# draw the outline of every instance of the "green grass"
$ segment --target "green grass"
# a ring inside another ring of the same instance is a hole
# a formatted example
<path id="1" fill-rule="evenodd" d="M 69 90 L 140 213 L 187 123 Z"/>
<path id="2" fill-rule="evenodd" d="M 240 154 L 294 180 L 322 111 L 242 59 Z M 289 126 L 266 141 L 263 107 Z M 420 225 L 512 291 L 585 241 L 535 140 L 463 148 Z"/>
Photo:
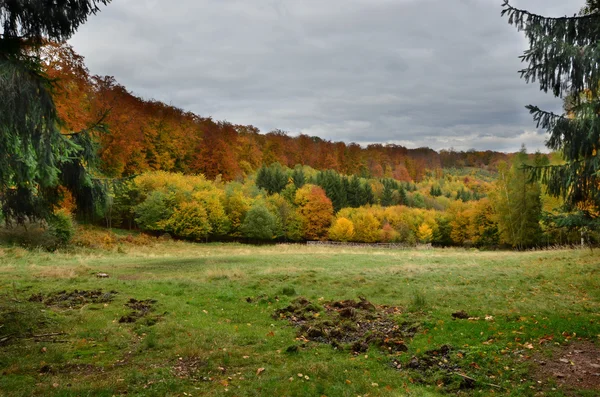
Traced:
<path id="1" fill-rule="evenodd" d="M 112 251 L 79 249 L 52 253 L 9 247 L 0 248 L 0 337 L 13 334 L 11 339 L 0 347 L 0 395 L 7 396 L 185 396 L 399 396 L 436 396 L 455 391 L 461 377 L 434 371 L 423 373 L 391 368 L 393 359 L 405 364 L 426 351 L 445 345 L 453 346 L 453 359 L 468 375 L 478 380 L 474 388 L 460 391 L 461 395 L 534 395 L 540 387 L 548 395 L 560 396 L 562 391 L 534 383 L 528 373 L 531 354 L 544 354 L 549 344 L 539 345 L 539 339 L 550 334 L 558 344 L 582 338 L 598 343 L 600 332 L 600 267 L 597 257 L 589 251 L 509 252 L 484 252 L 460 250 L 403 251 L 297 246 L 254 247 L 234 244 L 197 245 L 179 242 L 162 242 L 150 247 L 123 246 Z M 410 350 L 394 358 L 372 346 L 367 353 L 358 355 L 310 341 L 294 353 L 285 349 L 302 343 L 296 340 L 297 330 L 285 321 L 272 318 L 274 311 L 289 304 L 300 295 L 316 303 L 365 297 L 375 304 L 402 307 L 397 323 L 408 321 L 419 325 L 419 332 L 406 343 Z M 89 304 L 77 309 L 52 308 L 27 300 L 33 293 L 98 289 L 118 291 L 115 301 L 107 304 Z M 130 298 L 158 300 L 152 315 L 160 318 L 155 324 L 143 318 L 132 324 L 117 321 L 131 310 L 123 306 Z M 57 337 L 62 343 L 36 342 L 27 336 L 58 332 L 67 333 Z M 174 367 L 195 362 L 191 376 L 176 377 Z M 454 320 L 450 314 L 463 309 L 480 320 Z M 96 272 L 107 272 L 111 278 L 97 279 Z M 256 298 L 252 303 L 245 302 L 247 297 Z"/>

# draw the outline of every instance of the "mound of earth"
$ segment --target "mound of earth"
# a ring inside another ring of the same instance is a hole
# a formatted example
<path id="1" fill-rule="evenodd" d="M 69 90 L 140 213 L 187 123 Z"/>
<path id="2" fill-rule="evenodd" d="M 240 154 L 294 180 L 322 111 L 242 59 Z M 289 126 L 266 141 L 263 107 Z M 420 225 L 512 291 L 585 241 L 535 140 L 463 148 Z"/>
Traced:
<path id="1" fill-rule="evenodd" d="M 89 291 L 83 290 L 74 290 L 70 292 L 63 291 L 47 294 L 45 297 L 42 293 L 34 294 L 29 298 L 29 302 L 39 302 L 49 306 L 68 308 L 79 308 L 86 304 L 95 303 L 108 303 L 112 301 L 117 293 L 116 291 L 104 292 L 101 290 L 93 290 Z"/>
<path id="2" fill-rule="evenodd" d="M 141 300 L 137 300 L 132 298 L 124 305 L 133 310 L 127 315 L 123 316 L 119 319 L 119 323 L 134 323 L 139 319 L 148 316 L 154 309 L 154 305 L 158 302 L 153 299 Z M 152 325 L 158 321 L 158 317 L 155 317 L 148 319 L 148 325 Z"/>
<path id="3" fill-rule="evenodd" d="M 577 390 L 586 390 L 597 391 L 600 396 L 600 346 L 586 341 L 579 341 L 566 346 L 554 349 L 551 358 L 538 356 L 533 359 L 535 365 L 533 371 L 534 378 L 542 384 L 556 384 L 562 391 L 568 395 L 577 395 Z"/>
<path id="4" fill-rule="evenodd" d="M 347 348 L 354 353 L 366 352 L 372 344 L 387 352 L 394 353 L 407 351 L 405 340 L 414 336 L 419 327 L 412 324 L 398 324 L 392 316 L 401 312 L 400 308 L 385 306 L 377 306 L 361 297 L 359 301 L 351 300 L 325 302 L 322 306 L 315 304 L 300 296 L 288 306 L 275 312 L 274 317 L 280 319 L 285 319 L 298 328 L 298 338 L 329 344 L 338 349 L 343 349 Z"/>

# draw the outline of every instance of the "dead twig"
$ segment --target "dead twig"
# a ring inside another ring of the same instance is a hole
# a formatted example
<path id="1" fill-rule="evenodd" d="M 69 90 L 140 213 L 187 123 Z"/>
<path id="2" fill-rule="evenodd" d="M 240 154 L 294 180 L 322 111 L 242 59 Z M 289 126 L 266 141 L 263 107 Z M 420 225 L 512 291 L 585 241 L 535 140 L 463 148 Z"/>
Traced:
<path id="1" fill-rule="evenodd" d="M 501 388 L 501 386 L 489 383 L 483 382 L 481 382 L 473 378 L 461 373 L 457 372 L 453 372 L 453 374 L 457 375 L 465 379 L 469 380 L 473 382 L 480 383 L 493 387 L 497 388 Z"/>
<path id="2" fill-rule="evenodd" d="M 31 335 L 26 339 L 36 339 L 40 338 L 56 336 L 67 335 L 67 333 L 63 332 L 55 332 L 57 333 L 52 333 L 36 335 Z"/>
<path id="3" fill-rule="evenodd" d="M 33 339 L 33 342 L 40 343 L 69 343 L 70 341 L 65 340 L 49 339 Z"/>

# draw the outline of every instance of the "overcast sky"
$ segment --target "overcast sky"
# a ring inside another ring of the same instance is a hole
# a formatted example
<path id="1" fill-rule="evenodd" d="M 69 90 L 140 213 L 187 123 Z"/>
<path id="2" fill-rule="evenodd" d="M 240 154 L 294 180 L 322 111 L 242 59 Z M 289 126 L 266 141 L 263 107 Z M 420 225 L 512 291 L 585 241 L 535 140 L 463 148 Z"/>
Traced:
<path id="1" fill-rule="evenodd" d="M 201 115 L 238 124 L 251 124 L 266 132 L 278 128 L 294 134 L 299 133 L 364 144 L 374 142 L 403 144 L 408 147 L 420 147 L 516 151 L 524 142 L 530 151 L 544 150 L 545 132 L 536 130 L 524 106 L 531 103 L 548 110 L 561 111 L 561 102 L 521 79 L 517 72 L 522 66 L 518 57 L 526 47 L 526 39 L 500 16 L 502 0 L 115 0 L 82 26 L 70 42 L 85 59 L 92 74 L 113 76 L 136 95 L 160 100 Z M 583 0 L 511 0 L 512 5 L 547 15 L 573 15 L 582 6 Z"/>

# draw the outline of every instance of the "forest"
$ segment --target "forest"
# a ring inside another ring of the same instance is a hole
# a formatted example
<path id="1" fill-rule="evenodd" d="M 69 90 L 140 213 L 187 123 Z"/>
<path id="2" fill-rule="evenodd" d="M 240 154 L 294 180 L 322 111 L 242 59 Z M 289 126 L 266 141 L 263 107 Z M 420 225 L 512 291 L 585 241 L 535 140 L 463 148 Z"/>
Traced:
<path id="1" fill-rule="evenodd" d="M 91 75 L 82 57 L 69 45 L 47 42 L 41 49 L 44 72 L 53 82 L 52 96 L 57 109 L 62 136 L 76 139 L 83 131 L 91 136 L 90 151 L 97 153 L 97 162 L 86 165 L 91 174 L 83 183 L 78 179 L 74 190 L 85 191 L 76 198 L 66 182 L 58 190 L 53 219 L 66 230 L 57 236 L 65 244 L 74 233 L 69 221 L 74 215 L 82 223 L 139 230 L 149 233 L 196 241 L 246 241 L 253 242 L 326 240 L 346 242 L 424 244 L 455 246 L 520 249 L 595 241 L 592 231 L 557 222 L 562 201 L 549 195 L 539 183 L 531 179 L 523 166 L 561 164 L 559 154 L 527 154 L 525 147 L 518 153 L 509 154 L 490 151 L 437 151 L 427 148 L 412 149 L 390 144 L 374 144 L 364 147 L 354 143 L 333 142 L 301 134 L 295 136 L 279 130 L 263 133 L 253 126 L 236 125 L 197 115 L 157 101 L 137 97 L 111 77 Z M 5 198 L 4 213 L 8 225 L 13 220 Z"/>

